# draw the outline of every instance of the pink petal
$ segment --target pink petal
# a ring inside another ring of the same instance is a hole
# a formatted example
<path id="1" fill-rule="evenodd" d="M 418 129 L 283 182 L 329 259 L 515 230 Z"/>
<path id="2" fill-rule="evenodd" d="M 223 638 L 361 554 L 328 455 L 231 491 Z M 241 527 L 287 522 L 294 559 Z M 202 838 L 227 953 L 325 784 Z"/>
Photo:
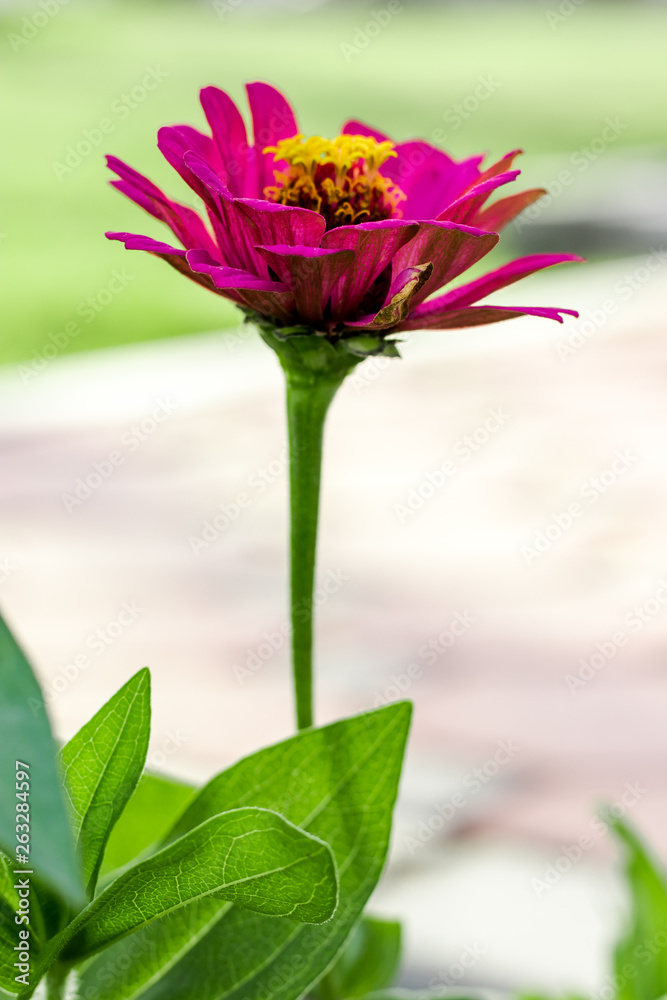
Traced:
<path id="1" fill-rule="evenodd" d="M 326 224 L 324 217 L 313 211 L 294 206 L 286 206 L 256 199 L 238 199 L 235 204 L 245 218 L 248 231 L 248 240 L 252 246 L 263 245 L 301 245 L 314 247 L 319 245 L 325 230 Z"/>
<path id="2" fill-rule="evenodd" d="M 346 249 L 354 252 L 354 260 L 333 289 L 331 298 L 332 316 L 335 320 L 353 316 L 373 282 L 391 261 L 399 249 L 417 234 L 418 225 L 397 220 L 383 220 L 383 221 L 339 227 L 325 233 L 320 245 L 326 249 Z"/>
<path id="3" fill-rule="evenodd" d="M 475 306 L 452 310 L 446 307 L 426 313 L 421 311 L 425 306 L 420 306 L 398 327 L 397 332 L 411 330 L 461 328 L 489 324 L 518 317 L 524 315 L 531 315 L 563 322 L 562 316 L 567 314 L 575 317 L 579 315 L 577 311 L 566 309 L 526 307 Z"/>
<path id="4" fill-rule="evenodd" d="M 303 322 L 318 325 L 325 321 L 324 313 L 334 285 L 340 280 L 346 268 L 352 265 L 354 258 L 353 251 L 315 248 L 303 246 L 257 246 L 257 250 L 276 274 L 294 293 L 298 317 Z"/>
<path id="5" fill-rule="evenodd" d="M 488 231 L 499 232 L 510 222 L 529 206 L 537 201 L 547 193 L 545 189 L 538 188 L 527 190 L 511 196 L 498 200 L 478 213 L 474 220 L 477 227 Z"/>
<path id="6" fill-rule="evenodd" d="M 238 268 L 268 279 L 268 271 L 264 262 L 254 249 L 253 232 L 246 216 L 240 208 L 238 200 L 235 199 L 206 162 L 193 153 L 186 153 L 184 159 L 186 167 L 205 188 L 209 214 L 224 263 L 229 266 Z"/>
<path id="7" fill-rule="evenodd" d="M 141 235 L 122 232 L 106 232 L 107 239 L 123 241 L 126 249 L 146 251 L 161 258 L 185 276 L 210 290 L 215 291 L 213 283 L 209 276 L 194 274 L 186 260 L 186 251 Z"/>
<path id="8" fill-rule="evenodd" d="M 433 265 L 433 271 L 429 281 L 415 294 L 415 303 L 423 300 L 427 296 L 465 271 L 487 254 L 498 243 L 498 235 L 449 222 L 419 222 L 419 231 L 413 239 L 398 251 L 392 263 L 392 273 L 396 276 L 407 267 L 431 261 Z"/>
<path id="9" fill-rule="evenodd" d="M 166 224 L 183 244 L 186 248 L 195 247 L 205 247 L 215 255 L 218 251 L 203 221 L 198 214 L 187 206 L 170 200 L 164 193 L 145 177 L 115 157 L 109 156 L 107 162 L 110 168 L 121 177 L 121 181 L 112 181 L 111 185 L 124 194 L 153 216 Z"/>
<path id="10" fill-rule="evenodd" d="M 216 87 L 210 86 L 200 90 L 200 100 L 215 143 L 223 170 L 221 178 L 232 194 L 241 197 L 254 194 L 256 185 L 256 175 L 248 176 L 252 158 L 244 121 L 235 103 L 228 94 Z"/>
<path id="11" fill-rule="evenodd" d="M 442 210 L 459 196 L 479 175 L 478 165 L 483 157 L 476 157 L 457 163 L 443 151 L 423 141 L 410 141 L 396 145 L 397 158 L 391 158 L 382 165 L 381 173 L 394 181 L 406 195 L 406 201 L 401 204 L 402 217 L 407 220 L 422 220 L 435 219 Z"/>
<path id="12" fill-rule="evenodd" d="M 540 270 L 565 262 L 582 262 L 583 258 L 570 254 L 536 254 L 517 259 L 477 279 L 451 291 L 424 305 L 424 310 L 437 305 L 446 305 L 450 308 L 459 308 L 473 304 L 483 297 Z"/>
<path id="13" fill-rule="evenodd" d="M 517 156 L 523 153 L 522 148 L 511 151 L 491 166 L 481 173 L 474 183 L 477 184 L 507 171 L 512 167 L 513 163 Z"/>
<path id="14" fill-rule="evenodd" d="M 253 131 L 257 172 L 257 184 L 254 195 L 262 199 L 265 187 L 274 183 L 274 171 L 281 168 L 280 163 L 276 163 L 272 153 L 263 153 L 265 147 L 276 145 L 280 140 L 294 137 L 299 131 L 294 113 L 287 99 L 274 87 L 262 82 L 254 82 L 246 85 L 246 89 L 253 122 Z"/>
<path id="15" fill-rule="evenodd" d="M 161 255 L 168 254 L 186 258 L 186 251 L 142 235 L 125 232 L 105 232 L 106 239 L 122 241 L 127 249 L 142 250 Z"/>
<path id="16" fill-rule="evenodd" d="M 227 296 L 240 304 L 283 323 L 291 321 L 295 315 L 294 294 L 283 283 L 259 278 L 255 275 L 241 269 L 220 266 L 203 251 L 194 250 L 188 252 L 187 259 L 193 271 L 207 275 L 217 289 L 223 290 Z"/>
<path id="17" fill-rule="evenodd" d="M 475 219 L 477 214 L 492 192 L 499 187 L 514 181 L 521 172 L 517 170 L 498 174 L 479 183 L 472 184 L 466 192 L 450 205 L 438 216 L 438 220 L 446 220 L 471 225 L 476 225 Z"/>
<path id="18" fill-rule="evenodd" d="M 187 126 L 165 126 L 158 130 L 158 147 L 171 166 L 175 169 L 190 188 L 210 207 L 211 197 L 206 187 L 186 164 L 185 159 L 186 155 L 193 154 L 209 165 L 209 168 L 218 178 L 223 168 L 217 148 L 210 137 L 206 136 Z"/>

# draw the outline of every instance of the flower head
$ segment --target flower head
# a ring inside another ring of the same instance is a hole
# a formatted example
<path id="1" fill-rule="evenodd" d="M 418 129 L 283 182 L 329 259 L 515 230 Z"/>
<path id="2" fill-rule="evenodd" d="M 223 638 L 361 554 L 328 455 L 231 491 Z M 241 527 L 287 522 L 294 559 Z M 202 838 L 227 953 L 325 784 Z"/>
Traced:
<path id="1" fill-rule="evenodd" d="M 334 140 L 301 134 L 289 103 L 277 90 L 262 82 L 247 85 L 254 140 L 249 143 L 242 115 L 229 96 L 215 87 L 204 88 L 200 98 L 211 134 L 186 126 L 164 127 L 157 134 L 160 151 L 205 205 L 206 220 L 186 205 L 173 201 L 147 179 L 113 156 L 107 162 L 119 178 L 111 184 L 169 227 L 181 245 L 176 246 L 129 233 L 107 233 L 108 237 L 161 257 L 191 279 L 230 300 L 277 331 L 322 334 L 331 342 L 348 339 L 361 353 L 390 351 L 386 335 L 412 329 L 474 326 L 528 314 L 558 320 L 573 310 L 478 304 L 485 295 L 554 264 L 582 259 L 570 254 L 540 254 L 521 258 L 454 289 L 440 291 L 481 259 L 497 244 L 500 230 L 545 192 L 537 188 L 487 203 L 492 192 L 517 178 L 519 171 L 510 169 L 519 149 L 482 170 L 483 155 L 457 161 L 421 139 L 398 143 L 358 121 L 348 121 Z"/>

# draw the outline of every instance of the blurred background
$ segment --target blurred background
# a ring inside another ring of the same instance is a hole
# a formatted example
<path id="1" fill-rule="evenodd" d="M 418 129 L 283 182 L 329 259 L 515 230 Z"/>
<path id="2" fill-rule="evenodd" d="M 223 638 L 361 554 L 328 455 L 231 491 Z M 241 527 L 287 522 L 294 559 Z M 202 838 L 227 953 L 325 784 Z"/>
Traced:
<path id="1" fill-rule="evenodd" d="M 597 996 L 605 986 L 612 940 L 622 922 L 625 903 L 615 847 L 594 817 L 600 802 L 610 802 L 667 858 L 667 530 L 667 346 L 665 324 L 667 301 L 667 4 L 578 0 L 515 3 L 337 2 L 3 0 L 0 7 L 3 150 L 0 244 L 2 283 L 0 354 L 0 605 L 37 664 L 58 736 L 67 738 L 142 664 L 153 669 L 155 713 L 151 766 L 186 781 L 202 781 L 240 755 L 291 733 L 292 715 L 286 632 L 286 457 L 281 378 L 275 360 L 229 306 L 146 255 L 129 253 L 102 236 L 107 228 L 161 236 L 160 226 L 108 187 L 103 154 L 113 151 L 182 201 L 190 194 L 155 149 L 156 130 L 167 122 L 203 123 L 197 90 L 214 83 L 243 103 L 243 81 L 264 78 L 288 93 L 305 134 L 336 135 L 346 117 L 358 117 L 395 136 L 435 139 L 456 157 L 524 148 L 521 187 L 544 186 L 549 194 L 508 229 L 484 269 L 525 253 L 568 251 L 589 258 L 495 294 L 496 303 L 576 307 L 582 315 L 561 327 L 528 317 L 482 329 L 411 334 L 400 362 L 367 361 L 348 381 L 332 409 L 328 432 L 319 569 L 319 722 L 407 696 L 417 707 L 389 870 L 373 901 L 376 911 L 406 920 L 406 986 L 484 986 Z"/>

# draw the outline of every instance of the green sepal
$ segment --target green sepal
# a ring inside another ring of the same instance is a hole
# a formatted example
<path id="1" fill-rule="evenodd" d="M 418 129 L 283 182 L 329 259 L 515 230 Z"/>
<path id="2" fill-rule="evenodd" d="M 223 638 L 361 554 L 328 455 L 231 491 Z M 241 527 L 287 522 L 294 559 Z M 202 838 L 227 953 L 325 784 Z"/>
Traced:
<path id="1" fill-rule="evenodd" d="M 341 342 L 350 353 L 362 359 L 369 357 L 379 357 L 400 358 L 400 354 L 395 342 L 378 336 L 366 335 L 353 335 L 355 336 L 345 337 Z"/>

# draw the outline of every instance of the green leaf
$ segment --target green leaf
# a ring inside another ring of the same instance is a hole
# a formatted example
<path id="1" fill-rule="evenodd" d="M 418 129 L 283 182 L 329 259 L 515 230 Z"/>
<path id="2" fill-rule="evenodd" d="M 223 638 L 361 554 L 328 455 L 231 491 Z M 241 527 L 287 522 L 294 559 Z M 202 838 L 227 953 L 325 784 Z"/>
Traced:
<path id="1" fill-rule="evenodd" d="M 16 878 L 12 873 L 11 859 L 0 853 L 0 987 L 10 992 L 16 992 L 16 986 L 15 977 L 17 973 L 13 963 L 17 960 L 14 948 L 19 942 L 19 929 L 15 923 L 14 919 L 19 903 L 18 893 L 14 886 Z"/>
<path id="2" fill-rule="evenodd" d="M 91 954 L 149 923 L 204 897 L 214 897 L 263 913 L 303 922 L 320 923 L 331 919 L 337 905 L 338 889 L 334 857 L 327 844 L 293 825 L 274 811 L 254 808 L 242 808 L 223 813 L 206 821 L 165 849 L 121 875 L 76 920 L 77 927 L 64 953 L 65 958 Z"/>
<path id="3" fill-rule="evenodd" d="M 364 917 L 349 940 L 343 953 L 327 977 L 327 985 L 336 996 L 345 1000 L 356 1000 L 371 992 L 383 989 L 391 985 L 399 970 L 401 954 L 401 926 L 398 922 L 369 917 Z"/>
<path id="4" fill-rule="evenodd" d="M 618 985 L 616 1000 L 657 1000 L 667 994 L 667 950 L 665 946 L 667 923 L 667 886 L 663 869 L 649 854 L 631 828 L 620 820 L 604 815 L 607 821 L 626 848 L 626 874 L 632 898 L 632 908 L 629 927 L 614 953 L 614 971 Z"/>
<path id="5" fill-rule="evenodd" d="M 15 888 L 16 878 L 13 874 L 13 866 L 8 856 L 0 852 L 0 900 L 10 906 L 13 912 L 18 908 L 19 898 L 17 889 Z"/>
<path id="6" fill-rule="evenodd" d="M 93 894 L 109 835 L 139 781 L 145 761 L 150 733 L 150 672 L 144 668 L 121 688 L 85 726 L 62 748 L 63 782 L 69 805 L 75 842 L 80 852 L 85 880 L 89 894 Z"/>
<path id="7" fill-rule="evenodd" d="M 292 1000 L 307 992 L 335 960 L 358 921 L 383 868 L 411 711 L 409 703 L 400 703 L 319 729 L 308 730 L 251 756 L 214 778 L 195 798 L 171 834 L 177 837 L 222 809 L 239 808 L 249 803 L 282 812 L 293 822 L 330 844 L 337 858 L 340 881 L 340 903 L 333 920 L 320 926 L 301 927 L 234 907 L 215 911 L 208 901 L 199 902 L 139 932 L 94 959 L 82 972 L 82 994 L 88 1000 L 254 1000 L 271 996 L 272 1000 Z"/>
<path id="8" fill-rule="evenodd" d="M 30 867 L 63 898 L 77 908 L 84 903 L 83 885 L 61 787 L 56 754 L 41 692 L 30 665 L 4 621 L 0 617 L 0 732 L 2 736 L 4 764 L 0 769 L 0 801 L 4 804 L 0 816 L 0 845 L 13 860 L 16 853 L 16 775 L 14 760 L 30 766 L 24 769 L 30 774 Z"/>
<path id="9" fill-rule="evenodd" d="M 100 873 L 101 878 L 111 872 L 132 862 L 141 853 L 164 837 L 193 795 L 194 789 L 189 785 L 149 773 L 144 773 L 118 821 L 112 831 L 107 844 Z"/>
<path id="10" fill-rule="evenodd" d="M 487 1000 L 489 991 L 472 990 L 453 993 L 451 989 L 443 987 L 441 990 L 431 989 L 424 991 L 418 991 L 400 988 L 387 990 L 382 990 L 367 994 L 364 1000 Z"/>
<path id="11" fill-rule="evenodd" d="M 94 900 L 50 943 L 32 974 L 30 990 L 21 995 L 31 996 L 37 983 L 58 959 L 67 963 L 79 961 L 156 921 L 202 900 L 215 900 L 219 911 L 229 902 L 275 917 L 292 918 L 284 923 L 293 928 L 292 920 L 317 923 L 329 920 L 337 907 L 338 885 L 334 855 L 326 843 L 298 828 L 273 811 L 255 808 L 241 808 L 214 816 L 154 856 L 125 872 Z"/>

